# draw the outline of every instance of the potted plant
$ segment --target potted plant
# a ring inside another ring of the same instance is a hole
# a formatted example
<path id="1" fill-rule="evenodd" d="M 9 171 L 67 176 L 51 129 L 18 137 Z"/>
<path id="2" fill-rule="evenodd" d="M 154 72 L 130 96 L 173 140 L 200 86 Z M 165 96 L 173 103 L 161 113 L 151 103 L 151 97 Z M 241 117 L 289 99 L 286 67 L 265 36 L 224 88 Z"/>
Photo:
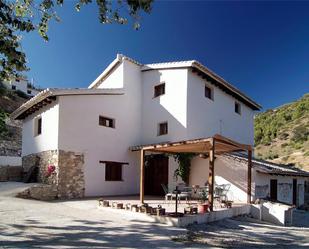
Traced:
<path id="1" fill-rule="evenodd" d="M 198 212 L 200 213 L 204 213 L 208 212 L 209 205 L 208 201 L 207 192 L 203 189 L 201 192 L 201 199 L 199 204 L 198 205 Z"/>

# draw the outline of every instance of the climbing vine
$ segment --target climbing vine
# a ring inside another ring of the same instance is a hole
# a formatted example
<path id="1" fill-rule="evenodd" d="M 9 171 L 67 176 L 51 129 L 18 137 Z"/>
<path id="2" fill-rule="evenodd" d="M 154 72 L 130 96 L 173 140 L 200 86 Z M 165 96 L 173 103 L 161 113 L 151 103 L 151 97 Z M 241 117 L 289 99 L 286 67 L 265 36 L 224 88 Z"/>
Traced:
<path id="1" fill-rule="evenodd" d="M 189 177 L 190 173 L 191 163 L 192 158 L 196 156 L 196 154 L 192 153 L 176 153 L 178 154 L 173 154 L 173 156 L 175 160 L 178 164 L 179 165 L 177 169 L 175 170 L 174 175 L 176 179 L 179 177 L 187 184 L 189 183 Z"/>

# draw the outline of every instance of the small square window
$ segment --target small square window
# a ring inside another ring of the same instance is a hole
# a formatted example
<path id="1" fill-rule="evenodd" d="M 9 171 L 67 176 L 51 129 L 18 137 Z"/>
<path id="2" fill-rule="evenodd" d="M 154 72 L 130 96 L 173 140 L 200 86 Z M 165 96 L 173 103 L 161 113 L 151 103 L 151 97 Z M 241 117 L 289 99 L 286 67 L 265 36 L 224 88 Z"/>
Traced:
<path id="1" fill-rule="evenodd" d="M 99 116 L 99 125 L 102 126 L 113 128 L 115 128 L 115 119 L 110 118 L 102 116 Z"/>
<path id="2" fill-rule="evenodd" d="M 235 113 L 238 113 L 240 116 L 241 112 L 241 107 L 240 103 L 236 102 L 235 103 Z"/>
<path id="3" fill-rule="evenodd" d="M 122 163 L 114 162 L 105 162 L 105 181 L 122 181 Z"/>
<path id="4" fill-rule="evenodd" d="M 16 86 L 14 85 L 11 86 L 12 90 L 16 90 Z"/>
<path id="5" fill-rule="evenodd" d="M 166 122 L 162 123 L 159 123 L 158 126 L 158 136 L 163 135 L 169 134 L 168 133 L 168 123 Z"/>
<path id="6" fill-rule="evenodd" d="M 27 94 L 31 94 L 32 93 L 31 90 L 27 90 Z"/>
<path id="7" fill-rule="evenodd" d="M 42 117 L 37 117 L 39 118 L 35 118 L 34 121 L 34 136 L 37 136 L 41 134 L 42 132 Z"/>
<path id="8" fill-rule="evenodd" d="M 213 89 L 210 87 L 206 85 L 205 86 L 205 97 L 210 99 L 213 100 Z"/>
<path id="9" fill-rule="evenodd" d="M 157 84 L 154 88 L 154 97 L 157 97 L 165 94 L 165 83 L 162 84 L 158 85 Z"/>

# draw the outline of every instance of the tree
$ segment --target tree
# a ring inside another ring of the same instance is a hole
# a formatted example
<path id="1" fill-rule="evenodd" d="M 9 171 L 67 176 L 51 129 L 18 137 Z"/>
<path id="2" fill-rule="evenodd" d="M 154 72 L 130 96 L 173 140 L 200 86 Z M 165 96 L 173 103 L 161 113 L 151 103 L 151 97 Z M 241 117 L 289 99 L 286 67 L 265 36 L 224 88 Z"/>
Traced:
<path id="1" fill-rule="evenodd" d="M 31 32 L 37 30 L 40 35 L 46 42 L 50 39 L 47 34 L 49 21 L 52 20 L 61 21 L 57 15 L 56 8 L 60 7 L 64 4 L 64 0 L 15 0 L 17 1 L 0 0 L 0 81 L 16 78 L 20 76 L 21 72 L 28 70 L 26 63 L 26 55 L 21 48 L 21 41 L 22 37 L 19 33 L 26 32 Z M 117 23 L 118 24 L 124 24 L 128 23 L 128 18 L 133 19 L 134 28 L 139 29 L 140 12 L 150 13 L 153 0 L 95 0 L 98 7 L 100 23 L 105 24 Z M 92 0 L 78 0 L 75 6 L 76 11 L 80 11 L 83 6 L 92 3 Z"/>

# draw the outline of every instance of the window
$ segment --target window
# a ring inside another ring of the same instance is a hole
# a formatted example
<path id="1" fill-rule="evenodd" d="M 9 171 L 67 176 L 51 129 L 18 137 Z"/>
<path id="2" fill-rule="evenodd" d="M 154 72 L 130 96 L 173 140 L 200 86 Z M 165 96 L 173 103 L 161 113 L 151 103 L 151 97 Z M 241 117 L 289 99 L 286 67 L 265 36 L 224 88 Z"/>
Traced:
<path id="1" fill-rule="evenodd" d="M 124 163 L 114 162 L 104 162 L 105 164 L 105 181 L 122 181 L 122 164 Z"/>
<path id="2" fill-rule="evenodd" d="M 210 99 L 213 100 L 213 89 L 210 87 L 206 85 L 205 86 L 205 97 Z"/>
<path id="3" fill-rule="evenodd" d="M 154 97 L 158 97 L 158 96 L 166 94 L 165 93 L 165 83 L 162 84 L 158 85 L 157 84 L 154 88 Z"/>
<path id="4" fill-rule="evenodd" d="M 235 112 L 239 114 L 241 114 L 241 107 L 240 103 L 236 102 L 235 103 Z"/>
<path id="5" fill-rule="evenodd" d="M 158 136 L 167 134 L 168 132 L 168 123 L 166 122 L 162 122 L 164 123 L 159 123 L 158 126 Z"/>
<path id="6" fill-rule="evenodd" d="M 14 85 L 11 86 L 12 90 L 16 90 L 16 86 Z"/>
<path id="7" fill-rule="evenodd" d="M 27 90 L 27 94 L 31 94 L 31 90 Z"/>
<path id="8" fill-rule="evenodd" d="M 102 126 L 113 128 L 115 128 L 115 120 L 107 117 L 101 116 L 99 116 L 99 125 Z"/>
<path id="9" fill-rule="evenodd" d="M 42 118 L 40 117 L 36 118 L 35 117 L 34 123 L 35 121 L 34 126 L 34 135 L 37 136 L 41 134 L 42 132 Z"/>

